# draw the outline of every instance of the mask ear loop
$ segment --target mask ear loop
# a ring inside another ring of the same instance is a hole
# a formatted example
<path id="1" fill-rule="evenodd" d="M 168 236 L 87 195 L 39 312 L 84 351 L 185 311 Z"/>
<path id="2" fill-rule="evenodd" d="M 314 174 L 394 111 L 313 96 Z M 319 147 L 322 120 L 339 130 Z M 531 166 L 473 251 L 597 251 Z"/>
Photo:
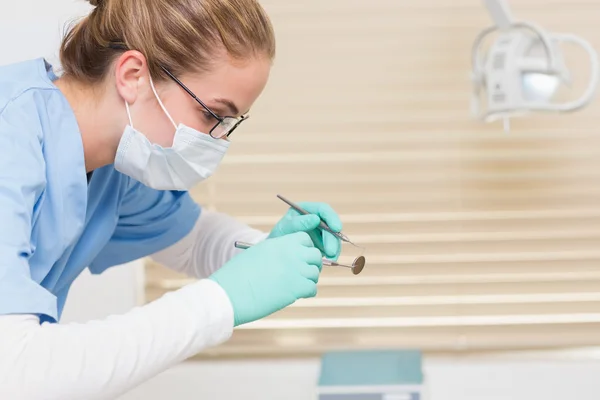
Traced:
<path id="1" fill-rule="evenodd" d="M 130 109 L 129 105 L 127 101 L 125 101 L 126 110 L 128 117 L 130 126 L 134 129 L 135 129 L 133 125 L 132 119 L 130 111 Z"/>
<path id="2" fill-rule="evenodd" d="M 159 97 L 154 85 L 151 77 L 149 77 L 150 83 L 151 88 L 160 106 L 171 122 L 176 130 L 177 130 L 177 125 L 169 113 Z"/>

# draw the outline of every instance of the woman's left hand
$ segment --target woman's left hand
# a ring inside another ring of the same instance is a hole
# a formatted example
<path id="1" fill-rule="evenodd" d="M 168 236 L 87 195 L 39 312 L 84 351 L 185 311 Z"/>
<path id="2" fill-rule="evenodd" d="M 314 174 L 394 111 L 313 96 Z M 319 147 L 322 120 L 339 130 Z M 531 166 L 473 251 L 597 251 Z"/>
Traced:
<path id="1" fill-rule="evenodd" d="M 297 204 L 309 213 L 308 215 L 303 215 L 291 208 L 287 212 L 279 221 L 270 233 L 268 238 L 273 238 L 303 231 L 308 233 L 312 240 L 315 247 L 319 249 L 325 257 L 336 262 L 341 252 L 341 240 L 330 233 L 317 227 L 322 219 L 334 232 L 340 232 L 342 229 L 342 223 L 338 215 L 331 206 L 325 203 L 305 202 Z"/>

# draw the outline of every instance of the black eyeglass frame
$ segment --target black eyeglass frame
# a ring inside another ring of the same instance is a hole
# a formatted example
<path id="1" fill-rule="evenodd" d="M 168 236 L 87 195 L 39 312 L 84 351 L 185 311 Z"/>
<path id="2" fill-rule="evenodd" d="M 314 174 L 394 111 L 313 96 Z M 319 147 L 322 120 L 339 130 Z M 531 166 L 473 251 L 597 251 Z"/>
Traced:
<path id="1" fill-rule="evenodd" d="M 243 115 L 238 118 L 232 116 L 228 116 L 222 117 L 216 114 L 184 84 L 176 77 L 169 71 L 163 66 L 160 68 L 175 82 L 183 89 L 197 102 L 213 117 L 218 121 L 211 129 L 209 132 L 210 136 L 216 139 L 219 139 L 225 136 L 229 137 L 234 130 L 245 120 L 250 117 L 247 115 Z M 232 128 L 227 131 L 223 136 L 217 137 L 213 135 L 214 130 L 221 124 L 223 124 L 226 119 L 231 119 L 236 121 Z"/>
<path id="2" fill-rule="evenodd" d="M 237 127 L 245 120 L 250 117 L 247 115 L 243 115 L 239 118 L 231 116 L 226 116 L 222 117 L 216 114 L 184 84 L 173 74 L 166 68 L 160 64 L 160 68 L 176 83 L 183 89 L 213 117 L 218 121 L 209 131 L 209 135 L 215 139 L 220 139 L 225 136 L 228 138 Z M 219 126 L 225 122 L 228 118 L 236 121 L 232 128 L 228 130 L 222 135 L 217 137 L 212 134 Z M 117 50 L 129 50 L 127 46 L 119 42 L 110 42 L 108 47 Z"/>

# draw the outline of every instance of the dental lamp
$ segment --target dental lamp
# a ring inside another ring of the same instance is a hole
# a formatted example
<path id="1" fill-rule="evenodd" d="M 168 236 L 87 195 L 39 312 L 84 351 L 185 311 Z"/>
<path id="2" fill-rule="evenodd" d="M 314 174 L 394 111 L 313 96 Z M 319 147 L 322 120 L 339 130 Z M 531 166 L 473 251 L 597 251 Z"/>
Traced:
<path id="1" fill-rule="evenodd" d="M 600 72 L 598 54 L 588 42 L 577 36 L 570 34 L 550 34 L 534 23 L 514 20 L 505 0 L 483 0 L 495 25 L 485 29 L 477 36 L 472 49 L 473 87 L 472 112 L 474 117 L 487 123 L 503 119 L 505 131 L 508 131 L 510 118 L 527 114 L 531 112 L 575 112 L 587 106 L 593 99 L 598 85 Z M 563 103 L 552 102 L 561 84 L 568 86 L 571 82 L 569 72 L 566 67 L 559 46 L 563 42 L 571 42 L 583 48 L 589 55 L 591 67 L 591 78 L 586 90 L 579 99 Z M 500 33 L 487 52 L 482 56 L 484 39 L 496 32 Z"/>

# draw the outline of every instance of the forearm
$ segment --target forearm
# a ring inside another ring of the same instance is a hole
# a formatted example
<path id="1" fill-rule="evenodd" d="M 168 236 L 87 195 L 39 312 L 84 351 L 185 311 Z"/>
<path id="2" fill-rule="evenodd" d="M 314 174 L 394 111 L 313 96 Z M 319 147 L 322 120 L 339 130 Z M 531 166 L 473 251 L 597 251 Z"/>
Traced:
<path id="1" fill-rule="evenodd" d="M 230 337 L 233 327 L 233 311 L 227 295 L 220 286 L 211 281 L 203 280 L 166 295 L 150 304 L 135 309 L 124 315 L 82 324 L 40 324 L 36 316 L 0 316 L 0 398 L 13 399 L 113 399 L 159 373 L 208 347 L 218 345 Z"/>
<path id="2" fill-rule="evenodd" d="M 268 234 L 252 228 L 225 214 L 204 210 L 193 229 L 187 236 L 172 246 L 151 256 L 151 258 L 171 269 L 196 278 L 205 278 L 211 275 L 240 251 L 234 247 L 235 241 L 244 241 L 254 244 L 266 238 Z"/>

